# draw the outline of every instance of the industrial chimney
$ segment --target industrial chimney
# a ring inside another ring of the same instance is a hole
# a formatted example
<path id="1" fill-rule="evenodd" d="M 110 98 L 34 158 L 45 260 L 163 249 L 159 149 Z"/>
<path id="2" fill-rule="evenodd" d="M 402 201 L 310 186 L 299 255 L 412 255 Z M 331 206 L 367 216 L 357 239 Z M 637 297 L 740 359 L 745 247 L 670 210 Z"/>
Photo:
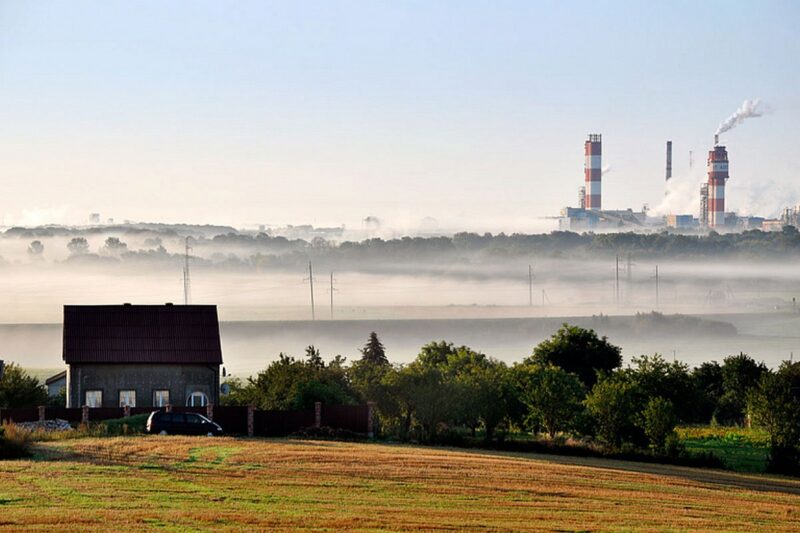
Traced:
<path id="1" fill-rule="evenodd" d="M 586 193 L 585 198 L 586 209 L 595 210 L 601 210 L 601 176 L 602 172 L 601 159 L 601 134 L 589 134 L 588 138 L 585 142 L 585 177 Z"/>
<path id="2" fill-rule="evenodd" d="M 669 181 L 672 176 L 672 141 L 667 140 L 666 145 L 666 181 Z"/>
<path id="3" fill-rule="evenodd" d="M 721 227 L 725 225 L 725 184 L 729 177 L 728 156 L 725 146 L 715 145 L 713 149 L 708 152 L 708 226 L 712 228 Z"/>

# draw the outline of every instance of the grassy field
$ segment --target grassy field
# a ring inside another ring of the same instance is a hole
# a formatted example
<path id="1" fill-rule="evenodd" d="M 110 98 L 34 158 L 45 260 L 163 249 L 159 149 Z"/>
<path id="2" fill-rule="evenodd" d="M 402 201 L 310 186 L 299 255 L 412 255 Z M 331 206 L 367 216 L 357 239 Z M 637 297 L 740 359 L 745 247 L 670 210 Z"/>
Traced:
<path id="1" fill-rule="evenodd" d="M 649 530 L 800 531 L 800 481 L 757 475 L 602 460 L 476 452 L 404 446 L 307 441 L 143 436 L 139 437 L 91 438 L 38 443 L 34 460 L 0 462 L 0 529 L 62 531 L 123 530 L 284 530 L 305 528 L 317 530 L 475 529 L 494 530 Z"/>
<path id="2" fill-rule="evenodd" d="M 764 430 L 740 428 L 703 426 L 701 427 L 686 427 L 678 428 L 679 437 L 689 452 L 710 452 L 725 462 L 727 468 L 743 472 L 765 472 L 770 439 Z"/>

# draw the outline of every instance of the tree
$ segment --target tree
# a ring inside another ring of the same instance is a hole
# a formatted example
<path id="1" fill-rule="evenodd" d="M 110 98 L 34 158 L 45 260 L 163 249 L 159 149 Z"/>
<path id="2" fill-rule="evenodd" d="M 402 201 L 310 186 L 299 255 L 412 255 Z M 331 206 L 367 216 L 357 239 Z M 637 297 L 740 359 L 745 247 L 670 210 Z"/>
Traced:
<path id="1" fill-rule="evenodd" d="M 570 373 L 576 374 L 588 390 L 597 382 L 597 371 L 607 373 L 621 366 L 622 362 L 621 349 L 609 343 L 606 337 L 599 338 L 594 331 L 564 324 L 550 339 L 545 340 L 535 347 L 531 356 L 526 359 L 524 363 L 544 365 L 555 365 Z"/>
<path id="2" fill-rule="evenodd" d="M 761 376 L 758 386 L 750 391 L 748 398 L 748 406 L 755 422 L 766 430 L 770 438 L 770 451 L 768 467 L 771 471 L 786 474 L 800 474 L 800 363 L 784 362 L 775 373 L 765 373 Z"/>
<path id="3" fill-rule="evenodd" d="M 12 363 L 5 366 L 4 372 L 0 378 L 0 408 L 9 408 L 32 407 L 44 405 L 48 404 L 48 396 L 46 387 L 42 384 L 34 377 L 28 375 L 22 368 Z"/>
<path id="4" fill-rule="evenodd" d="M 371 332 L 366 345 L 361 350 L 363 360 L 375 365 L 384 366 L 389 365 L 389 362 L 386 356 L 384 347 L 375 332 Z"/>
<path id="5" fill-rule="evenodd" d="M 105 241 L 103 248 L 103 253 L 113 256 L 119 256 L 128 251 L 127 243 L 122 242 L 118 237 L 108 237 Z"/>
<path id="6" fill-rule="evenodd" d="M 89 250 L 89 245 L 86 239 L 82 237 L 76 237 L 71 239 L 67 245 L 67 247 L 71 255 L 75 256 L 88 254 Z"/>
<path id="7" fill-rule="evenodd" d="M 596 419 L 599 437 L 608 445 L 614 448 L 618 448 L 630 433 L 630 429 L 634 424 L 634 417 L 638 411 L 635 399 L 638 391 L 635 384 L 625 373 L 617 372 L 598 381 L 586 398 L 584 402 L 589 412 Z"/>
<path id="8" fill-rule="evenodd" d="M 316 369 L 323 369 L 325 366 L 324 360 L 322 359 L 320 350 L 316 348 L 312 344 L 306 347 L 305 353 L 307 360 L 307 364 Z"/>
<path id="9" fill-rule="evenodd" d="M 584 395 L 583 385 L 577 377 L 554 365 L 515 365 L 521 401 L 527 406 L 531 418 L 539 425 L 545 429 L 551 438 L 555 437 L 557 433 L 572 430 L 575 426 L 576 418 L 582 410 L 581 401 Z"/>
<path id="10" fill-rule="evenodd" d="M 696 422 L 703 419 L 699 409 L 700 395 L 696 382 L 692 377 L 686 364 L 678 361 L 668 362 L 659 354 L 651 356 L 644 355 L 632 358 L 632 368 L 628 371 L 642 397 L 641 405 L 645 405 L 649 399 L 660 397 L 671 403 L 678 418 L 686 422 Z"/>
<path id="11" fill-rule="evenodd" d="M 743 424 L 747 396 L 750 390 L 758 386 L 761 378 L 768 371 L 764 363 L 758 363 L 746 354 L 741 353 L 737 355 L 726 357 L 721 368 L 722 376 L 722 386 L 723 392 L 719 400 L 715 415 L 717 421 L 724 424 Z"/>
<path id="12" fill-rule="evenodd" d="M 38 260 L 42 260 L 44 250 L 44 246 L 41 241 L 37 240 L 33 240 L 30 244 L 27 251 L 28 255 L 33 259 Z"/>
<path id="13" fill-rule="evenodd" d="M 692 377 L 695 382 L 695 386 L 698 392 L 697 414 L 701 422 L 707 422 L 711 421 L 715 414 L 720 399 L 723 393 L 723 386 L 722 367 L 715 361 L 703 363 L 692 371 Z"/>
<path id="14" fill-rule="evenodd" d="M 677 419 L 675 415 L 675 410 L 671 401 L 659 396 L 650 399 L 644 409 L 641 416 L 641 425 L 649 441 L 652 448 L 663 453 L 666 448 L 667 439 L 676 432 L 674 430 L 677 423 Z"/>
<path id="15" fill-rule="evenodd" d="M 308 361 L 299 360 L 281 353 L 278 360 L 271 363 L 254 377 L 248 378 L 246 383 L 230 381 L 231 391 L 225 403 L 253 405 L 261 409 L 278 410 L 311 409 L 317 401 L 327 404 L 353 404 L 356 399 L 356 394 L 350 386 L 342 357 L 336 356 L 327 366 L 316 348 L 309 346 L 306 350 Z"/>

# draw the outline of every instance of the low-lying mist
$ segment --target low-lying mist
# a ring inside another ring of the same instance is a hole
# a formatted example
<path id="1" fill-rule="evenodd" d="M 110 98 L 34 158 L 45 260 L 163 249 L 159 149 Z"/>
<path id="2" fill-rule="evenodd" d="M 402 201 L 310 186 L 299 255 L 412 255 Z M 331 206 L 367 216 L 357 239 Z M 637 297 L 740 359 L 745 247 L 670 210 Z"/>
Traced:
<path id="1" fill-rule="evenodd" d="M 594 328 L 622 345 L 626 356 L 658 352 L 694 363 L 743 351 L 772 363 L 796 351 L 800 271 L 794 266 L 800 246 L 797 232 L 700 237 L 672 235 L 645 236 L 629 234 L 596 236 L 565 233 L 526 236 L 478 235 L 350 242 L 297 239 L 203 227 L 202 231 L 183 226 L 152 229 L 16 229 L 0 237 L 0 241 L 0 335 L 0 357 L 30 366 L 59 366 L 61 310 L 64 304 L 182 303 L 186 237 L 190 232 L 190 303 L 217 304 L 222 323 L 226 362 L 237 372 L 254 372 L 281 353 L 301 354 L 305 345 L 315 344 L 327 355 L 357 356 L 357 349 L 372 329 L 383 337 L 397 363 L 411 360 L 422 344 L 438 338 L 465 344 L 511 362 L 522 358 L 564 320 Z M 734 325 L 732 330 L 679 327 L 665 332 L 654 325 L 625 326 L 624 316 L 653 312 L 708 316 Z M 308 265 L 312 263 L 315 305 L 312 313 Z"/>

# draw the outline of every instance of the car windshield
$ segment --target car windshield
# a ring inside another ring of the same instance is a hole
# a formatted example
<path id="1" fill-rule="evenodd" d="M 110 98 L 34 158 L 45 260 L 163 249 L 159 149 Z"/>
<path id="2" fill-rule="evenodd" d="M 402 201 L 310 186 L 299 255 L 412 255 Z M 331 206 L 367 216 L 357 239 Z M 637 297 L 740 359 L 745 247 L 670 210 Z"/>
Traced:
<path id="1" fill-rule="evenodd" d="M 188 423 L 193 423 L 200 424 L 204 422 L 203 418 L 200 416 L 196 414 L 186 414 L 187 420 Z"/>

